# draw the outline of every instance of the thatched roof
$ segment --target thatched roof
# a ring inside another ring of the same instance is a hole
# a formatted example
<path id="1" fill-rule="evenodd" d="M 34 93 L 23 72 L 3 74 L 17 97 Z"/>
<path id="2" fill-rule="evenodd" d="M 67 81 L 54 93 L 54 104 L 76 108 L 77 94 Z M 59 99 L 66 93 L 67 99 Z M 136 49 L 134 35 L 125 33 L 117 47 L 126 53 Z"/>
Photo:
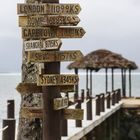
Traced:
<path id="1" fill-rule="evenodd" d="M 130 61 L 127 59 L 123 57 L 122 56 L 122 55 L 103 49 L 99 49 L 101 50 L 97 50 L 90 53 L 85 56 L 79 60 L 74 62 L 69 65 L 68 64 L 68 69 L 76 69 L 74 68 L 81 69 L 87 69 L 87 68 L 89 69 L 98 70 L 102 68 L 120 68 L 133 69 L 137 69 L 137 65 L 134 62 Z"/>

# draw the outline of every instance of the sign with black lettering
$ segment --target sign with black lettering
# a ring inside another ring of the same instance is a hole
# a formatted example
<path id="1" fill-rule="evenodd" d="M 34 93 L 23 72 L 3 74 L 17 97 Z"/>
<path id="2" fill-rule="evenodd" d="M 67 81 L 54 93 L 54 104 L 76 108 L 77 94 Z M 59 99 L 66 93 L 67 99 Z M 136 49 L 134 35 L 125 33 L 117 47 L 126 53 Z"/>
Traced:
<path id="1" fill-rule="evenodd" d="M 24 41 L 24 50 L 27 51 L 43 50 L 55 50 L 59 49 L 62 44 L 61 40 L 57 38 L 53 38 L 53 39 L 40 40 L 36 40 Z"/>
<path id="2" fill-rule="evenodd" d="M 66 97 L 62 98 L 55 98 L 54 101 L 54 110 L 58 110 L 68 107 L 68 98 Z"/>
<path id="3" fill-rule="evenodd" d="M 22 38 L 25 39 L 38 39 L 42 38 L 40 39 L 55 38 L 82 38 L 84 36 L 85 32 L 83 28 L 81 27 L 51 27 L 53 28 L 47 27 L 26 27 L 22 28 Z"/>
<path id="4" fill-rule="evenodd" d="M 79 20 L 78 16 L 70 15 L 38 15 L 34 16 L 19 16 L 19 26 L 22 27 L 38 27 L 53 26 L 75 26 L 80 22 L 80 18 Z"/>
<path id="5" fill-rule="evenodd" d="M 40 86 L 49 86 L 64 85 L 77 85 L 79 80 L 78 75 L 71 74 L 71 75 L 64 74 L 58 75 L 60 74 L 47 74 L 45 75 L 39 75 L 37 79 L 37 85 Z"/>
<path id="6" fill-rule="evenodd" d="M 46 62 L 52 62 L 67 61 L 75 61 L 83 57 L 83 53 L 82 55 L 81 51 L 77 51 L 77 50 L 75 51 L 36 51 L 28 52 L 28 62 L 37 62 L 35 63 L 43 62 L 41 63 Z"/>
<path id="7" fill-rule="evenodd" d="M 79 14 L 79 13 L 81 10 L 81 8 L 79 4 L 52 4 L 48 3 L 50 4 L 17 4 L 17 13 L 20 14 L 25 14 L 29 15 L 36 14 L 41 14 L 45 15 L 43 14 L 52 15 L 70 15 Z"/>

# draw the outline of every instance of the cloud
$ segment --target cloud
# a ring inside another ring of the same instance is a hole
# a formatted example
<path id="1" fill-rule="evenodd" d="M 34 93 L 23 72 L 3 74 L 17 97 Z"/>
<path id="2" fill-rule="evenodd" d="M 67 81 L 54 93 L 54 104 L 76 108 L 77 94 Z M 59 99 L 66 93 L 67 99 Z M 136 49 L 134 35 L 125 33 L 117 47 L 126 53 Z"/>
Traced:
<path id="1" fill-rule="evenodd" d="M 91 51 L 102 48 L 111 49 L 109 50 L 115 51 L 135 61 L 140 65 L 140 58 L 139 54 L 140 50 L 140 40 L 139 42 L 140 34 L 140 0 L 75 0 L 68 1 L 64 0 L 60 0 L 61 3 L 78 3 L 82 6 L 82 10 L 78 16 L 80 17 L 81 21 L 78 26 L 83 27 L 86 31 L 85 36 L 81 39 L 67 39 L 63 40 L 62 50 L 68 50 L 77 49 L 81 50 L 85 54 Z M 21 62 L 21 51 L 22 45 L 21 30 L 18 26 L 18 16 L 16 11 L 17 3 L 24 3 L 24 0 L 15 0 L 13 1 L 10 0 L 6 1 L 1 1 L 0 14 L 1 19 L 0 26 L 0 50 L 1 48 L 0 55 L 0 63 L 4 70 L 11 69 L 15 71 L 19 69 Z"/>

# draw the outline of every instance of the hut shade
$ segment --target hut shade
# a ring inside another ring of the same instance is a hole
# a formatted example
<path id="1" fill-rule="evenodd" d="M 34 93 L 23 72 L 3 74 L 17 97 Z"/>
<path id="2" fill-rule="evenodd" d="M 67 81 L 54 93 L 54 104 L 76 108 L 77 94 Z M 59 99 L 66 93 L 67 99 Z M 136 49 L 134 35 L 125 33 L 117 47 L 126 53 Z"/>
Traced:
<path id="1" fill-rule="evenodd" d="M 97 71 L 102 68 L 118 68 L 133 69 L 137 69 L 137 65 L 134 62 L 130 61 L 127 59 L 123 57 L 122 56 L 122 55 L 112 52 L 108 50 L 102 49 L 98 50 L 97 50 L 90 53 L 85 56 L 79 60 L 78 60 L 74 62 L 69 65 L 68 64 L 68 69 L 76 69 L 74 68 L 81 69 L 88 69 L 86 68 L 91 69 Z"/>

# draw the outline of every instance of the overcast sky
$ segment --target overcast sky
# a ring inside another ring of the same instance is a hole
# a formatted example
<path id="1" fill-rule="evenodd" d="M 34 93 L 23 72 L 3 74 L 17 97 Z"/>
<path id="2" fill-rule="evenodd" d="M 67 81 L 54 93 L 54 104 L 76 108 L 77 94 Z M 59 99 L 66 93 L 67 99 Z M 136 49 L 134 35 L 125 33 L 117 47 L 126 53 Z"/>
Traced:
<path id="1" fill-rule="evenodd" d="M 86 32 L 85 36 L 81 39 L 67 39 L 63 40 L 63 44 L 60 50 L 72 50 L 76 49 L 81 50 L 85 55 L 91 51 L 103 48 L 108 49 L 115 52 L 120 53 L 125 57 L 136 62 L 140 68 L 140 0 L 68 0 L 64 0 L 59 2 L 68 3 L 79 3 L 83 9 L 79 15 L 81 22 L 77 25 L 84 28 Z M 21 62 L 22 46 L 21 31 L 18 25 L 18 16 L 16 10 L 17 3 L 23 3 L 25 0 L 8 0 L 4 1 L 1 1 L 0 10 L 0 72 L 20 72 Z"/>

